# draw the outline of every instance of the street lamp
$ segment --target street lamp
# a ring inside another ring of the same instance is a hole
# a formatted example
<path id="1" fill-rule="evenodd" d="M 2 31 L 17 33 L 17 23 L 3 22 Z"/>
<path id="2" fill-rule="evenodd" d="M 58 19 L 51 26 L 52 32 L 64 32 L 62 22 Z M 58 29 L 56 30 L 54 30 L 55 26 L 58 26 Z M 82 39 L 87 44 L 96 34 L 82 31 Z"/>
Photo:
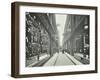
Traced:
<path id="1" fill-rule="evenodd" d="M 86 25 L 85 24 L 84 29 L 88 29 L 88 25 Z"/>

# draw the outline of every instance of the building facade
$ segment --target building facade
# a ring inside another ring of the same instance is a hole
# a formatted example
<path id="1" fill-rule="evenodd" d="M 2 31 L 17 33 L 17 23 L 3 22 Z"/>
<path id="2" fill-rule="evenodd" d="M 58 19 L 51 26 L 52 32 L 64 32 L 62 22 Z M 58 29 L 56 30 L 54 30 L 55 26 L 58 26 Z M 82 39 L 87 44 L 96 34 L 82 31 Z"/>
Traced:
<path id="1" fill-rule="evenodd" d="M 58 49 L 58 40 L 57 36 L 58 38 L 56 23 L 55 19 L 55 15 L 54 14 L 44 13 L 32 13 L 26 12 L 26 16 L 25 14 L 26 18 L 26 60 L 33 56 L 37 56 L 38 61 L 39 59 L 39 57 L 43 55 L 48 55 L 52 56 Z"/>
<path id="2" fill-rule="evenodd" d="M 75 53 L 79 53 L 84 55 L 84 58 L 87 54 L 89 58 L 89 16 L 87 15 L 68 15 L 66 20 L 64 32 L 63 37 L 64 35 L 63 42 L 63 49 L 64 49 L 70 54 L 74 56 Z"/>

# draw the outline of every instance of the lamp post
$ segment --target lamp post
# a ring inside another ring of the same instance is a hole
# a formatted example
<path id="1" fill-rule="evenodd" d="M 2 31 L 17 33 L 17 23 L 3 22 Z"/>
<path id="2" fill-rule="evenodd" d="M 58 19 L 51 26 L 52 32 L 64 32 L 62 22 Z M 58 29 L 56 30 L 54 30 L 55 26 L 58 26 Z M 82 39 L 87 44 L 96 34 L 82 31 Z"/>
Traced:
<path id="1" fill-rule="evenodd" d="M 41 37 L 42 39 L 41 33 L 41 29 L 40 22 L 38 26 L 39 31 L 39 35 L 40 35 L 39 39 L 39 43 L 40 47 L 39 45 L 40 51 L 39 49 L 38 54 L 37 57 L 39 62 L 39 58 L 42 52 L 42 41 Z"/>
<path id="2" fill-rule="evenodd" d="M 83 38 L 84 40 L 83 39 L 84 43 L 84 57 L 86 58 L 87 51 L 86 46 L 86 30 L 88 30 L 88 25 L 85 25 L 84 28 L 84 32 L 85 30 Z"/>

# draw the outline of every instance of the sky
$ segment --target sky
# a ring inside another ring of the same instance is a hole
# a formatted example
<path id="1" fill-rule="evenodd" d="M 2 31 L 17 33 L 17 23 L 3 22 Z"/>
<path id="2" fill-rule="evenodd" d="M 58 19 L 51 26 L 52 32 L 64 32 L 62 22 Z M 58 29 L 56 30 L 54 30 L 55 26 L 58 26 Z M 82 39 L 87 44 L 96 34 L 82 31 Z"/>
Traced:
<path id="1" fill-rule="evenodd" d="M 61 14 L 55 14 L 56 18 L 56 22 L 59 35 L 60 42 L 60 46 L 62 46 L 63 36 L 65 24 L 67 15 Z"/>

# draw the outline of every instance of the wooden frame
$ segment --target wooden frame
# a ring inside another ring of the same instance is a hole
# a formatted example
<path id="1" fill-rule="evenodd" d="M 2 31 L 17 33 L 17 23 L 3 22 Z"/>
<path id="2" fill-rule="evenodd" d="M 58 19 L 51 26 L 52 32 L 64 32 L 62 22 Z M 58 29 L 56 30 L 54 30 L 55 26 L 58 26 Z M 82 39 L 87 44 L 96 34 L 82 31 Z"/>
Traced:
<path id="1" fill-rule="evenodd" d="M 11 76 L 14 77 L 18 78 L 29 77 L 35 77 L 44 76 L 48 76 L 63 75 L 67 75 L 78 74 L 93 73 L 97 73 L 97 7 L 91 6 L 85 6 L 75 5 L 71 5 L 55 4 L 50 4 L 36 3 L 20 2 L 13 2 L 11 6 L 12 13 L 11 17 L 12 16 L 11 20 L 12 19 L 11 23 L 12 25 L 11 30 L 12 28 L 11 32 L 12 30 L 11 34 L 12 38 L 11 36 L 11 44 L 12 42 L 11 47 L 11 56 L 12 54 L 11 59 Z M 54 71 L 56 72 L 39 73 L 34 74 L 34 71 L 33 74 L 26 74 L 28 73 L 24 74 L 20 74 L 20 62 L 19 64 L 20 60 L 20 53 L 21 55 L 20 51 L 20 47 L 19 49 L 20 45 L 20 33 L 21 35 L 20 26 L 20 16 L 21 18 L 20 13 L 20 6 L 24 6 L 35 7 L 33 6 L 39 7 L 54 8 L 66 9 L 67 8 L 74 9 L 87 10 L 94 11 L 95 23 L 94 21 L 95 26 L 92 27 L 95 27 L 95 34 L 94 32 L 95 36 L 94 34 L 95 40 L 95 51 L 94 55 L 95 53 L 95 59 L 94 57 L 95 63 L 94 65 L 95 69 L 93 70 L 88 70 L 80 71 L 82 70 L 78 71 L 71 71 L 65 72 L 67 71 L 63 72 L 58 72 Z"/>

